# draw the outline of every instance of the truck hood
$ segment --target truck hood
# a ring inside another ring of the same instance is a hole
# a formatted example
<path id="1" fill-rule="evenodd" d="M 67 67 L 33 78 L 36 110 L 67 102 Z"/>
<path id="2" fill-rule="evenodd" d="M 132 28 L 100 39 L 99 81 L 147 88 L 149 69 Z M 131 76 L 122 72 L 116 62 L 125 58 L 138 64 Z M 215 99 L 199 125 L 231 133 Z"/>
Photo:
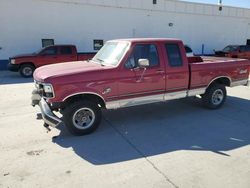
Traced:
<path id="1" fill-rule="evenodd" d="M 34 53 L 32 54 L 21 54 L 14 56 L 10 57 L 10 59 L 24 58 L 33 57 L 37 55 Z"/>
<path id="2" fill-rule="evenodd" d="M 64 76 L 76 74 L 81 73 L 89 72 L 99 70 L 101 70 L 105 68 L 100 64 L 92 62 L 84 61 L 77 61 L 75 62 L 71 62 L 56 64 L 44 66 L 39 68 L 35 70 L 34 74 L 34 78 L 35 80 L 40 82 L 44 82 L 48 79 Z"/>

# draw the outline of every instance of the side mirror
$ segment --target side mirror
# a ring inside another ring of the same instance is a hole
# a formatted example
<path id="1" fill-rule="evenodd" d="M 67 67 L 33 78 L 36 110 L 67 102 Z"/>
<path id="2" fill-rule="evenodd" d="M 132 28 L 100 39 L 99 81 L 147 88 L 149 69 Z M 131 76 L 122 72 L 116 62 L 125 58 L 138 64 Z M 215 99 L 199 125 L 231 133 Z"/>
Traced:
<path id="1" fill-rule="evenodd" d="M 139 59 L 138 62 L 139 67 L 143 67 L 144 68 L 149 67 L 149 60 L 147 59 Z"/>

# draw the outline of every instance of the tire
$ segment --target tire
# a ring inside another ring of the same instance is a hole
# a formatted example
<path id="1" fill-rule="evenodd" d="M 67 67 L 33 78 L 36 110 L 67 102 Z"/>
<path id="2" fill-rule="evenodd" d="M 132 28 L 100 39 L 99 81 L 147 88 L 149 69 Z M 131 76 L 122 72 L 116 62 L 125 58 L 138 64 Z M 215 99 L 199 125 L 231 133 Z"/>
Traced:
<path id="1" fill-rule="evenodd" d="M 70 133 L 76 136 L 81 136 L 89 134 L 95 131 L 99 126 L 101 122 L 102 117 L 102 113 L 100 108 L 96 103 L 89 101 L 83 100 L 85 101 L 77 101 L 71 104 L 64 109 L 63 113 L 63 117 L 64 123 L 66 127 Z"/>
<path id="2" fill-rule="evenodd" d="M 35 68 L 33 65 L 29 64 L 25 64 L 21 65 L 21 66 L 19 70 L 20 73 L 22 77 L 27 78 L 28 78 L 32 77 L 34 72 Z"/>
<path id="3" fill-rule="evenodd" d="M 218 84 L 212 84 L 212 85 L 208 87 L 205 94 L 203 96 L 202 94 L 202 99 L 204 106 L 210 109 L 219 109 L 225 102 L 227 95 L 226 87 L 224 85 Z"/>

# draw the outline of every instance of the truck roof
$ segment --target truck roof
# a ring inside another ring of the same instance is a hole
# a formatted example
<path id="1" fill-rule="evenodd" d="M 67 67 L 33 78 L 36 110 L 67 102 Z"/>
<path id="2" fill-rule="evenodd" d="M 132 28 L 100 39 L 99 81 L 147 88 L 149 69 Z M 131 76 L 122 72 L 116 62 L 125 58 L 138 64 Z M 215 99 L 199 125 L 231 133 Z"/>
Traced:
<path id="1" fill-rule="evenodd" d="M 53 46 L 57 47 L 66 46 L 76 46 L 72 44 L 57 44 L 53 45 L 50 45 L 46 47 Z"/>
<path id="2" fill-rule="evenodd" d="M 125 39 L 121 39 L 111 40 L 112 41 L 120 41 L 135 42 L 156 42 L 161 41 L 159 42 L 165 41 L 180 42 L 182 42 L 182 40 L 173 38 L 129 38 Z"/>

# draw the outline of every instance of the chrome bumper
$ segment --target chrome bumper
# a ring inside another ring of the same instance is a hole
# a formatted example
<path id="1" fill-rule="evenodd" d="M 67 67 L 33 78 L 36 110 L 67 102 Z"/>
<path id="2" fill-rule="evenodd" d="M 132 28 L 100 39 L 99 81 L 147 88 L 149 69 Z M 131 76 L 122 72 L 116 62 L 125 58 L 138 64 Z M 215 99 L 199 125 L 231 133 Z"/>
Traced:
<path id="1" fill-rule="evenodd" d="M 46 101 L 42 98 L 40 102 L 39 103 L 39 104 L 41 111 L 43 119 L 45 123 L 52 127 L 56 127 L 60 125 L 62 122 L 62 120 L 55 115 L 51 110 L 49 106 Z"/>
<path id="2" fill-rule="evenodd" d="M 62 120 L 55 115 L 52 111 L 50 107 L 47 103 L 42 97 L 40 92 L 38 91 L 40 90 L 33 90 L 31 99 L 32 101 L 31 105 L 34 106 L 39 105 L 44 122 L 48 125 L 52 127 L 56 127 L 63 122 L 62 121 Z"/>

